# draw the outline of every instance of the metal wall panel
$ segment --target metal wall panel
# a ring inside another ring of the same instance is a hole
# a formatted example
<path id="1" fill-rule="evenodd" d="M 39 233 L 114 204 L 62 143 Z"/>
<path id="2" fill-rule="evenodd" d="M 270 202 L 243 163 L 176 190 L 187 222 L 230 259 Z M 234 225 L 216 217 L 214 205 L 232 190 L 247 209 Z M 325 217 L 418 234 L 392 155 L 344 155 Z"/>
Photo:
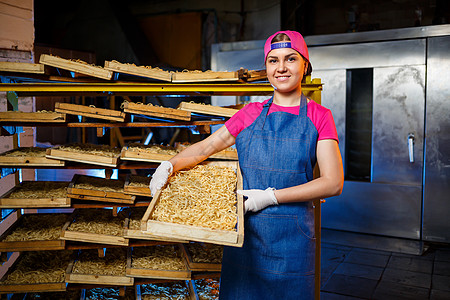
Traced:
<path id="1" fill-rule="evenodd" d="M 450 130 L 450 51 L 450 31 L 449 36 L 430 38 L 428 42 L 427 79 L 426 141 L 426 151 L 424 181 L 424 206 L 423 229 L 423 239 L 428 241 L 445 242 L 450 242 Z"/>
<path id="2" fill-rule="evenodd" d="M 333 116 L 338 134 L 339 140 L 339 147 L 342 157 L 345 158 L 345 134 L 346 112 L 346 72 L 345 68 L 340 70 L 314 70 L 312 73 L 312 78 L 320 78 L 323 85 L 323 89 L 321 95 L 321 104 L 332 111 Z"/>
<path id="3" fill-rule="evenodd" d="M 310 60 L 314 70 L 335 69 L 341 69 L 370 68 L 390 66 L 425 65 L 425 39 L 418 39 L 416 40 L 392 41 L 372 43 L 366 43 L 343 45 L 316 47 L 310 47 Z"/>
<path id="4" fill-rule="evenodd" d="M 326 202 L 322 206 L 322 228 L 333 229 L 403 238 L 420 239 L 421 219 L 421 186 L 400 185 L 345 181 L 343 192 L 340 196 L 326 199 Z"/>
<path id="5" fill-rule="evenodd" d="M 379 68 L 374 69 L 373 82 L 373 113 L 372 136 L 372 182 L 404 183 L 422 185 L 423 159 L 424 108 L 425 102 L 425 65 L 420 66 L 410 66 Z M 408 144 L 408 137 L 413 138 L 411 150 Z M 413 157 L 413 162 L 410 162 L 410 150 Z"/>

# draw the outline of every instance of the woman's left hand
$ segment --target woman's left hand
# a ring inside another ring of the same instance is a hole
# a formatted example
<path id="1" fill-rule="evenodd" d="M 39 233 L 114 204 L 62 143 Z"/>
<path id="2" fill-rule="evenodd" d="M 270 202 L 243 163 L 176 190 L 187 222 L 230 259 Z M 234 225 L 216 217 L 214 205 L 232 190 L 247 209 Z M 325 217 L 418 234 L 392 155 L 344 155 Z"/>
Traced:
<path id="1" fill-rule="evenodd" d="M 274 188 L 268 188 L 265 190 L 252 189 L 250 190 L 237 190 L 237 193 L 247 197 L 244 203 L 245 213 L 248 211 L 256 212 L 265 208 L 271 205 L 278 205 L 278 202 L 275 196 L 274 192 Z"/>

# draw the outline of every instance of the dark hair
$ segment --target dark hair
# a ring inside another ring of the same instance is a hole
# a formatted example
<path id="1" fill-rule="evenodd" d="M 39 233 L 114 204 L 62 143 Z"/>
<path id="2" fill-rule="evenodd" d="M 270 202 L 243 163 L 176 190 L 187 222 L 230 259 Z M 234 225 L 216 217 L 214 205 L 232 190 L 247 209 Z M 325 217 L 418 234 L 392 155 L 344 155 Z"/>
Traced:
<path id="1" fill-rule="evenodd" d="M 274 43 L 285 41 L 291 41 L 289 37 L 289 36 L 284 33 L 279 33 L 271 40 L 271 44 Z M 307 63 L 307 70 L 304 76 L 307 76 L 311 74 L 312 70 L 311 64 L 310 64 L 309 60 L 304 57 L 304 56 L 300 54 Z"/>

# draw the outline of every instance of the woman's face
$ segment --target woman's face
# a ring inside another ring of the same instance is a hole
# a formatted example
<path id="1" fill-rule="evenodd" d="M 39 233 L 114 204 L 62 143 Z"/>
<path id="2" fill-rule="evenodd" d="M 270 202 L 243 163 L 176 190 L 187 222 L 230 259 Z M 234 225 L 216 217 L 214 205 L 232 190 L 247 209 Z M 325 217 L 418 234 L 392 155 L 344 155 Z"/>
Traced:
<path id="1" fill-rule="evenodd" d="M 288 93 L 300 88 L 302 79 L 306 68 L 306 62 L 300 54 L 296 50 L 289 48 L 278 48 L 269 52 L 266 62 L 266 68 L 268 80 L 278 92 L 282 92 Z"/>

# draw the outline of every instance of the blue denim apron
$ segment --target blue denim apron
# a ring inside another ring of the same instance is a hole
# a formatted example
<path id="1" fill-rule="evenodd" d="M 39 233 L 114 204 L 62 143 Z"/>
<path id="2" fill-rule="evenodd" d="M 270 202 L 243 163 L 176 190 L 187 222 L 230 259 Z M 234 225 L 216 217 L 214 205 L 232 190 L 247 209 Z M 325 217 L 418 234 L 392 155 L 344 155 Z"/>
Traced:
<path id="1" fill-rule="evenodd" d="M 248 212 L 245 216 L 245 231 L 243 248 L 225 247 L 223 257 L 220 290 L 220 299 L 244 300 L 249 299 L 275 299 L 279 300 L 296 299 L 314 299 L 315 242 L 313 205 L 310 201 L 272 206 L 255 213 Z M 316 147 L 318 135 L 316 128 L 307 116 L 307 98 L 302 94 L 298 116 L 284 112 L 275 112 L 268 115 L 269 108 L 272 103 L 273 97 L 264 105 L 261 113 L 255 121 L 237 136 L 236 143 L 243 180 L 243 189 L 265 189 L 269 187 L 281 189 L 302 184 L 313 179 L 313 171 L 316 161 Z"/>

